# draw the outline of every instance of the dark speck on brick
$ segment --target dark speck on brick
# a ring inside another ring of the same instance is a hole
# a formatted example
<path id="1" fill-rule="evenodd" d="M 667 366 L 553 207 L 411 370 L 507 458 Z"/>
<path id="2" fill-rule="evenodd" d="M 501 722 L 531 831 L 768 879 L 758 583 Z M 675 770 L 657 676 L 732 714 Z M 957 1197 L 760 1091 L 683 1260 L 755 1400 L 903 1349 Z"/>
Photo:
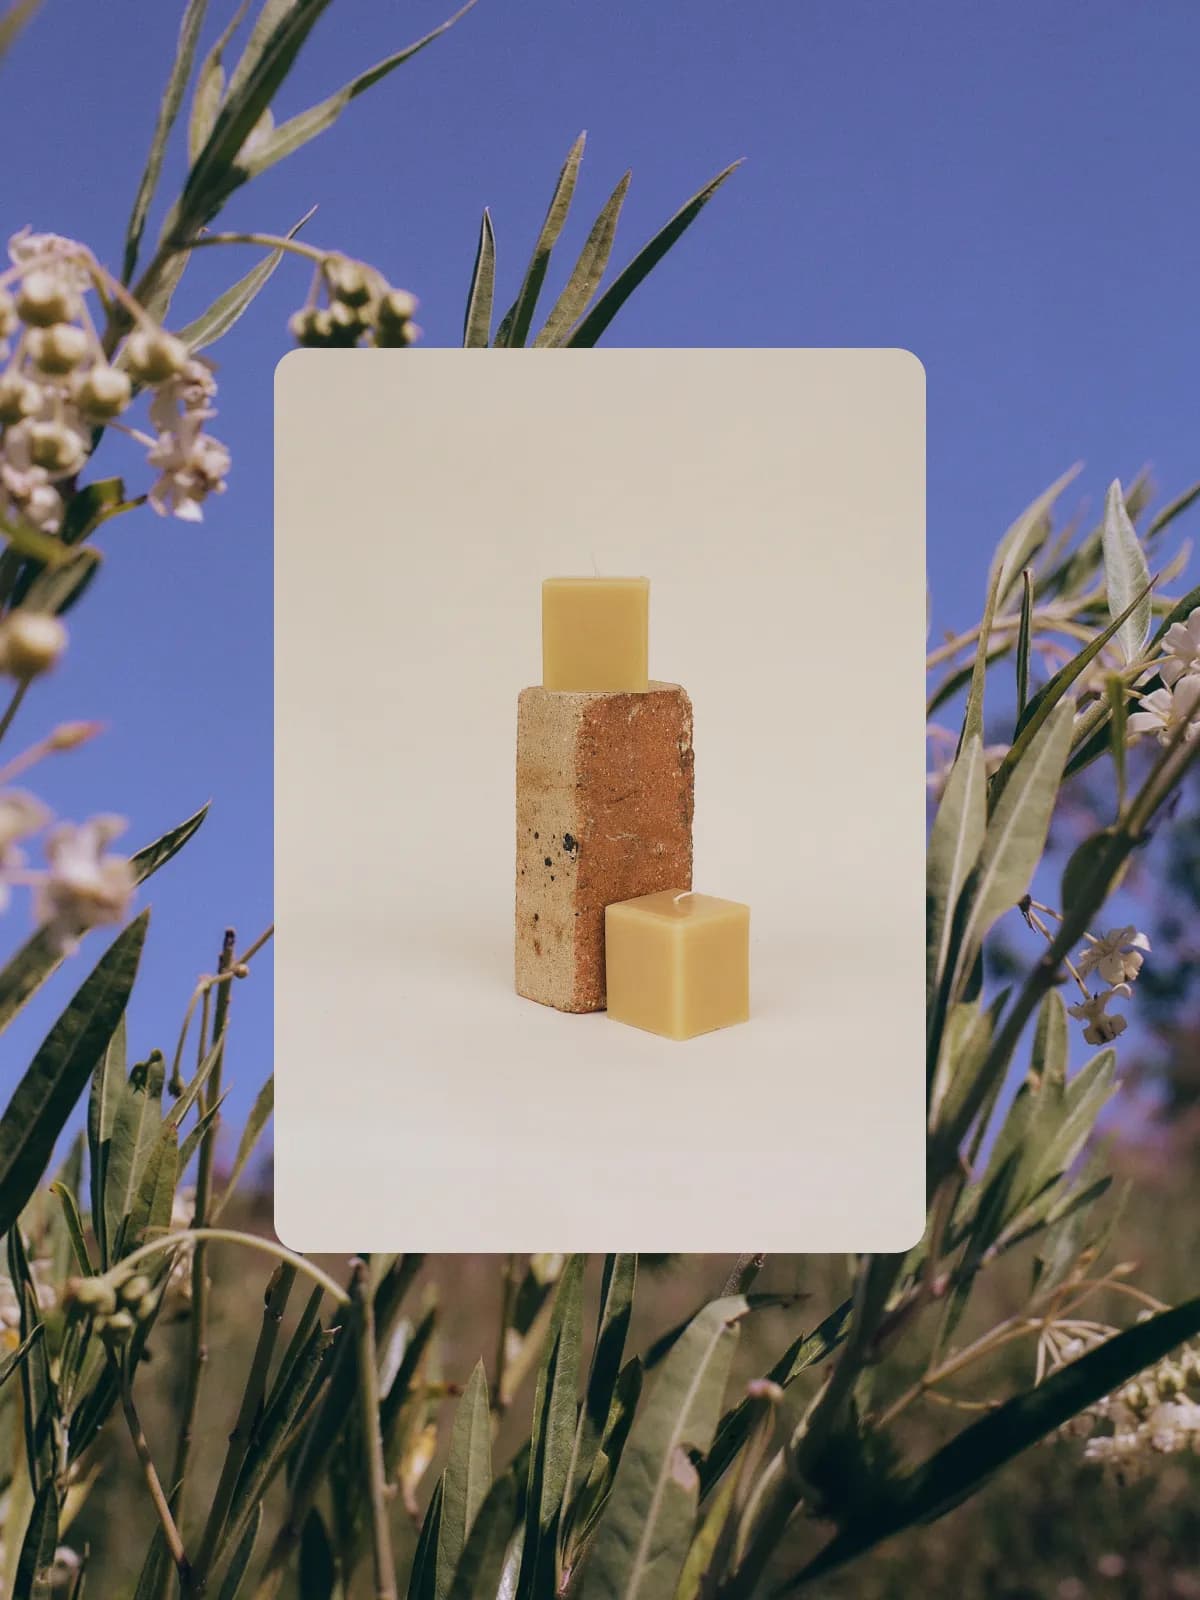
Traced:
<path id="1" fill-rule="evenodd" d="M 536 831 L 534 831 L 533 836 L 535 840 L 539 839 L 539 833 Z"/>
<path id="2" fill-rule="evenodd" d="M 578 850 L 578 841 L 569 833 L 565 833 L 563 839 L 563 847 L 570 855 Z"/>
<path id="3" fill-rule="evenodd" d="M 548 856 L 544 858 L 544 866 L 549 867 L 553 864 L 551 857 Z"/>

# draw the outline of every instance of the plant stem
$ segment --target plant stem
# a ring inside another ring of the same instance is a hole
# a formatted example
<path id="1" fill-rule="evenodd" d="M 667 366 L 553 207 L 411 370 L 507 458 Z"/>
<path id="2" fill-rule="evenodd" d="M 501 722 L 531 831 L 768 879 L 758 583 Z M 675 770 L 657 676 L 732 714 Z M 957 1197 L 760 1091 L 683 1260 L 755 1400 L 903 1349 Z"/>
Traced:
<path id="1" fill-rule="evenodd" d="M 290 1263 L 318 1285 L 340 1305 L 349 1305 L 349 1296 L 334 1280 L 312 1262 L 275 1241 L 262 1236 L 216 1227 L 181 1230 L 149 1241 L 121 1259 L 119 1265 L 121 1277 L 125 1277 L 132 1266 L 155 1254 L 179 1248 L 191 1239 L 201 1242 L 224 1242 L 242 1245 L 259 1251 L 279 1261 Z"/>
<path id="2" fill-rule="evenodd" d="M 398 1600 L 395 1565 L 387 1509 L 388 1496 L 382 1438 L 380 1430 L 377 1357 L 375 1345 L 374 1311 L 366 1262 L 359 1260 L 355 1265 L 350 1286 L 353 1299 L 357 1374 L 357 1388 L 364 1457 L 363 1463 L 369 1502 L 376 1600 Z"/>
<path id="3" fill-rule="evenodd" d="M 29 686 L 31 680 L 25 679 L 18 683 L 0 720 L 0 740 L 7 733 L 21 705 Z"/>
<path id="4" fill-rule="evenodd" d="M 207 1335 L 208 1287 L 206 1241 L 201 1237 L 195 1245 L 192 1263 L 192 1309 L 188 1371 L 173 1473 L 173 1498 L 177 1512 L 183 1507 L 194 1427 L 204 1375 L 208 1360 Z M 211 1199 L 213 1167 L 219 1119 L 215 1119 L 201 1141 L 197 1174 L 196 1198 L 192 1221 L 193 1231 L 205 1228 Z M 213 1042 L 222 1042 L 227 1021 L 229 986 L 227 982 L 220 990 L 214 1010 Z M 218 1057 L 201 1099 L 200 1117 L 219 1099 L 222 1059 Z M 218 975 L 232 966 L 235 936 L 234 929 L 226 929 L 218 965 Z"/>
<path id="5" fill-rule="evenodd" d="M 116 1371 L 122 1407 L 130 1434 L 154 1508 L 158 1517 L 168 1551 L 179 1574 L 181 1586 L 186 1594 L 190 1583 L 191 1568 L 180 1533 L 156 1469 L 134 1402 L 131 1376 L 120 1368 L 116 1360 L 109 1356 Z"/>
<path id="6" fill-rule="evenodd" d="M 224 1464 L 195 1562 L 194 1593 L 204 1594 L 210 1571 L 227 1519 L 239 1475 L 250 1445 L 252 1433 L 262 1402 L 283 1316 L 299 1269 L 292 1263 L 286 1261 L 276 1268 L 265 1295 L 262 1324 L 233 1431 L 230 1435 Z"/>
<path id="7" fill-rule="evenodd" d="M 731 1296 L 743 1293 L 751 1286 L 765 1263 L 766 1257 L 765 1253 L 745 1253 L 738 1256 L 721 1292 L 723 1297 Z"/>

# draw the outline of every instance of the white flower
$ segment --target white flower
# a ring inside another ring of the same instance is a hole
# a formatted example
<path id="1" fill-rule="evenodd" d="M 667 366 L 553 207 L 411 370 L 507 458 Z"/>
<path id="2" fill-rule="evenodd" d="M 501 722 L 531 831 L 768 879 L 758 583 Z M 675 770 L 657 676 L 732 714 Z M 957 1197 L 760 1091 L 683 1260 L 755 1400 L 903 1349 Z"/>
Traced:
<path id="1" fill-rule="evenodd" d="M 14 1283 L 7 1275 L 0 1274 L 0 1350 L 11 1350 L 20 1343 L 21 1304 Z M 39 1310 L 44 1313 L 53 1310 L 57 1303 L 57 1293 L 51 1280 L 51 1264 L 47 1261 L 36 1259 L 29 1262 L 29 1272 Z"/>
<path id="2" fill-rule="evenodd" d="M 1067 1007 L 1069 1015 L 1088 1024 L 1084 1031 L 1084 1038 L 1087 1043 L 1098 1045 L 1109 1043 L 1126 1030 L 1128 1020 L 1121 1015 L 1109 1016 L 1106 1009 L 1109 1000 L 1115 997 L 1128 998 L 1132 992 L 1126 983 L 1120 983 L 1077 1004 Z"/>
<path id="3" fill-rule="evenodd" d="M 1077 959 L 1077 966 L 1081 977 L 1086 977 L 1095 970 L 1103 982 L 1110 985 L 1124 985 L 1133 982 L 1140 972 L 1144 959 L 1142 952 L 1148 952 L 1151 947 L 1146 935 L 1129 925 L 1121 928 L 1109 929 L 1103 938 L 1093 939 Z"/>
<path id="4" fill-rule="evenodd" d="M 150 464 L 159 468 L 161 475 L 149 492 L 149 502 L 160 515 L 173 515 L 181 520 L 202 521 L 201 503 L 209 494 L 224 492 L 231 459 L 227 448 L 212 436 L 200 433 L 189 439 L 185 430 L 177 434 L 163 433 L 147 455 Z"/>
<path id="5" fill-rule="evenodd" d="M 50 868 L 35 886 L 35 917 L 66 953 L 74 950 L 82 933 L 93 927 L 124 921 L 136 886 L 132 867 L 125 857 L 107 852 L 107 846 L 126 829 L 125 819 L 102 814 L 80 825 L 62 823 L 46 836 L 45 849 Z"/>
<path id="6" fill-rule="evenodd" d="M 1159 664 L 1159 671 L 1164 683 L 1172 687 L 1179 679 L 1200 671 L 1200 608 L 1195 608 L 1184 621 L 1174 623 L 1168 630 L 1162 642 L 1164 658 Z"/>
<path id="7" fill-rule="evenodd" d="M 1141 698 L 1142 710 L 1131 715 L 1128 720 L 1128 732 L 1135 738 L 1153 731 L 1161 745 L 1168 745 L 1180 729 L 1186 727 L 1185 739 L 1191 740 L 1200 729 L 1200 675 L 1194 674 L 1178 679 L 1171 688 L 1161 688 Z"/>
<path id="8" fill-rule="evenodd" d="M 13 790 L 0 793 L 0 911 L 4 910 L 10 901 L 11 890 L 4 874 L 19 870 L 24 864 L 24 856 L 16 842 L 38 831 L 49 819 L 49 813 L 43 805 L 32 796 L 22 791 Z"/>

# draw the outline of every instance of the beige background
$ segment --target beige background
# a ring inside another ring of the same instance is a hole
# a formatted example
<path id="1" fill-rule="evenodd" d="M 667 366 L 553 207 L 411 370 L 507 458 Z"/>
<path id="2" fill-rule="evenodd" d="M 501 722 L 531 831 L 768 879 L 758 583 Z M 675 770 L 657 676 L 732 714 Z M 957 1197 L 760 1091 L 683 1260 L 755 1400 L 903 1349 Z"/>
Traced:
<path id="1" fill-rule="evenodd" d="M 923 1227 L 924 577 L 924 371 L 902 350 L 294 352 L 277 369 L 276 662 L 277 1073 L 275 1219 L 283 1240 L 304 1250 L 902 1251 Z M 752 904 L 752 1022 L 682 1044 L 594 1016 L 566 1016 L 517 998 L 512 988 L 515 712 L 518 689 L 540 678 L 540 579 L 595 572 L 651 577 L 650 676 L 681 682 L 694 698 L 696 759 L 695 888 Z"/>

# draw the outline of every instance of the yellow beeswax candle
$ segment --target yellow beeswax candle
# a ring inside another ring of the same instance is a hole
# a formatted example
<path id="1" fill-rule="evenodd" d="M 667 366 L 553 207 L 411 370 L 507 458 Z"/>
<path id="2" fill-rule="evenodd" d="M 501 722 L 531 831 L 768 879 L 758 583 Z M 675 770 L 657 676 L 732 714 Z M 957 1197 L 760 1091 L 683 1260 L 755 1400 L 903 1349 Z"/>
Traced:
<path id="1" fill-rule="evenodd" d="M 648 685 L 648 629 L 649 579 L 643 578 L 547 578 L 542 584 L 543 687 L 549 690 L 646 692 Z"/>
<path id="2" fill-rule="evenodd" d="M 749 1019 L 749 906 L 702 894 L 670 890 L 608 905 L 605 916 L 607 1007 L 611 1018 L 674 1039 L 685 1039 Z"/>

